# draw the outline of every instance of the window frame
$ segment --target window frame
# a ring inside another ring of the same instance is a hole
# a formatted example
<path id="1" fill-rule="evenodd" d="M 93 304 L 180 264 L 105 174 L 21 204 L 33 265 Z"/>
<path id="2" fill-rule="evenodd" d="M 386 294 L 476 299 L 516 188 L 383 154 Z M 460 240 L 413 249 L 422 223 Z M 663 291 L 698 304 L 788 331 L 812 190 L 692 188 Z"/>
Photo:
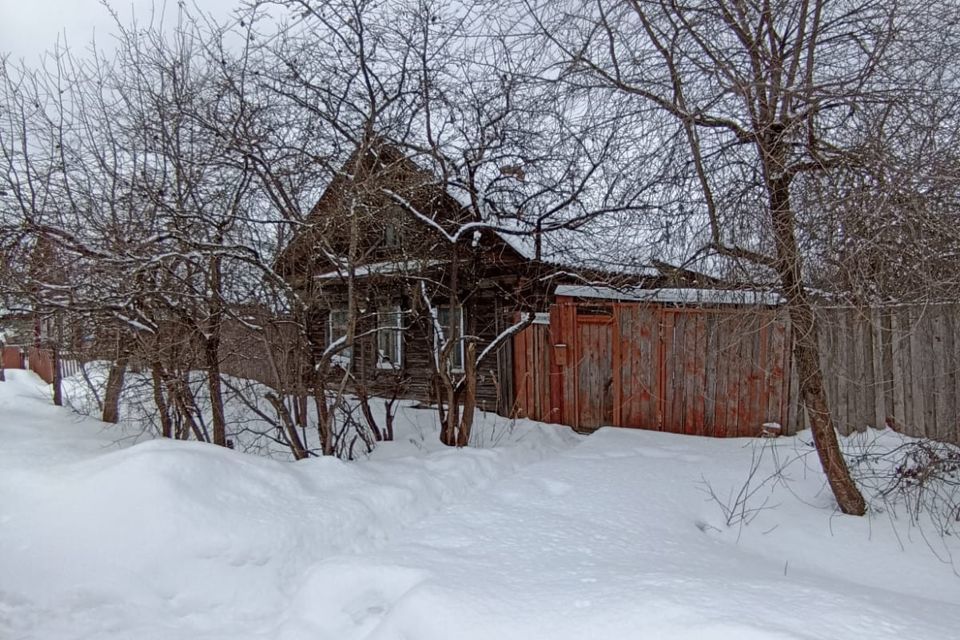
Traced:
<path id="1" fill-rule="evenodd" d="M 376 334 L 376 368 L 388 370 L 402 370 L 404 350 L 403 343 L 403 311 L 399 304 L 379 306 L 376 312 L 377 329 Z M 381 347 L 381 337 L 390 333 L 395 336 L 394 353 L 390 354 L 392 360 L 383 361 L 380 354 L 384 351 Z M 385 324 L 382 319 L 391 317 L 395 320 L 392 324 Z"/>
<path id="2" fill-rule="evenodd" d="M 384 225 L 382 237 L 384 248 L 396 248 L 401 246 L 401 240 L 398 226 L 392 222 L 388 222 Z"/>
<path id="3" fill-rule="evenodd" d="M 452 373 L 463 373 L 465 369 L 465 319 L 462 305 L 454 307 L 459 317 L 459 332 L 458 345 L 455 347 L 459 356 L 459 367 L 453 356 L 450 363 Z M 446 332 L 449 326 L 449 316 L 445 324 L 441 319 L 441 311 L 449 312 L 452 307 L 448 304 L 443 304 L 434 306 L 433 314 L 436 325 L 445 333 L 441 336 L 446 340 Z M 435 341 L 434 349 L 438 356 L 441 345 Z"/>
<path id="4" fill-rule="evenodd" d="M 347 333 L 346 329 L 349 322 L 349 310 L 344 307 L 334 307 L 329 310 L 327 322 L 327 334 L 328 340 L 327 345 L 328 347 L 341 337 L 345 337 Z M 344 347 L 334 355 L 334 358 L 341 358 L 347 360 L 348 362 L 352 360 L 353 345 Z M 343 314 L 343 321 L 335 324 L 334 319 L 335 314 Z M 335 330 L 336 325 L 343 328 L 342 333 L 337 334 Z"/>

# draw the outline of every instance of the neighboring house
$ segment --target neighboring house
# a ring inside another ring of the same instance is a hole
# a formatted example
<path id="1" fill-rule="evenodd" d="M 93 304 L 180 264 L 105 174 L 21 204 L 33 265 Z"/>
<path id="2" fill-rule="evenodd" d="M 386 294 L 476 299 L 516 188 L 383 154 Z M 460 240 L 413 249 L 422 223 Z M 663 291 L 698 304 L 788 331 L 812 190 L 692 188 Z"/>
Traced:
<path id="1" fill-rule="evenodd" d="M 357 324 L 352 347 L 339 349 L 334 362 L 351 369 L 356 380 L 373 393 L 393 393 L 428 401 L 436 397 L 436 359 L 439 346 L 451 331 L 475 340 L 478 354 L 530 312 L 544 312 L 551 306 L 556 286 L 597 282 L 646 287 L 683 286 L 717 286 L 713 279 L 664 264 L 623 272 L 578 266 L 576 257 L 557 254 L 537 258 L 536 241 L 521 232 L 483 224 L 469 215 L 470 209 L 437 185 L 435 177 L 386 144 L 357 162 L 356 157 L 350 159 L 350 177 L 338 176 L 320 198 L 300 231 L 284 249 L 277 263 L 278 270 L 312 303 L 309 326 L 313 344 L 336 349 L 346 334 L 351 289 L 357 302 Z M 509 415 L 517 410 L 513 338 L 505 340 L 477 365 L 477 406 Z M 449 353 L 454 374 L 463 367 L 466 341 L 459 339 Z"/>
<path id="2" fill-rule="evenodd" d="M 34 344 L 34 337 L 36 321 L 33 313 L 19 311 L 15 312 L 0 308 L 0 330 L 5 336 L 5 341 L 6 345 L 27 346 Z"/>

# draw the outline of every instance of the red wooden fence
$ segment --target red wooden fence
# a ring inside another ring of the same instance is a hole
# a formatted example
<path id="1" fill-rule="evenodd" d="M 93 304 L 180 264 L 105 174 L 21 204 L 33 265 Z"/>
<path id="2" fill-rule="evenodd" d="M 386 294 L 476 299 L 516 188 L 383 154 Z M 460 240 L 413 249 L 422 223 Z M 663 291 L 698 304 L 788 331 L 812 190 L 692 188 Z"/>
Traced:
<path id="1" fill-rule="evenodd" d="M 579 302 L 561 297 L 551 310 L 549 325 L 532 325 L 515 338 L 515 380 L 518 414 L 540 420 L 562 423 L 587 431 L 604 425 L 636 427 L 697 435 L 724 436 L 757 436 L 765 422 L 787 423 L 789 388 L 789 344 L 786 319 L 776 311 L 765 309 L 680 308 L 640 303 Z"/>
<path id="2" fill-rule="evenodd" d="M 30 347 L 28 354 L 28 367 L 33 371 L 47 383 L 53 383 L 54 362 L 51 350 L 34 347 Z"/>
<path id="3" fill-rule="evenodd" d="M 7 346 L 2 348 L 2 355 L 3 367 L 6 369 L 24 369 L 24 360 L 21 349 L 18 347 Z"/>

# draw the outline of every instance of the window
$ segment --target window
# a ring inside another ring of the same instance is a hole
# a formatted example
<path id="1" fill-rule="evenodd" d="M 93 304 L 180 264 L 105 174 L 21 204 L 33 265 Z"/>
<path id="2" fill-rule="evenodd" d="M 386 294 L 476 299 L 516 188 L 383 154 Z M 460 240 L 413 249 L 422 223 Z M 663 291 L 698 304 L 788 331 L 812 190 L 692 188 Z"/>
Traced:
<path id="1" fill-rule="evenodd" d="M 337 340 L 347 335 L 347 331 L 349 316 L 347 309 L 341 308 L 330 309 L 328 330 L 329 334 L 328 345 L 332 344 Z M 337 352 L 334 361 L 341 363 L 343 359 L 349 362 L 352 354 L 352 347 L 347 347 Z"/>
<path id="2" fill-rule="evenodd" d="M 385 247 L 396 247 L 400 245 L 400 239 L 398 231 L 396 227 L 393 223 L 386 223 L 383 234 L 383 243 Z"/>
<path id="3" fill-rule="evenodd" d="M 377 312 L 377 367 L 387 369 L 399 369 L 402 365 L 402 313 L 398 305 L 391 307 L 381 307 Z"/>
<path id="4" fill-rule="evenodd" d="M 464 328 L 462 308 L 458 306 L 452 310 L 454 315 L 453 319 L 457 333 L 457 343 L 450 352 L 450 362 L 451 368 L 455 371 L 464 371 Z M 437 319 L 442 331 L 442 338 L 437 346 L 438 349 L 442 347 L 443 342 L 449 339 L 448 333 L 450 332 L 451 322 L 451 307 L 448 305 L 437 306 Z"/>

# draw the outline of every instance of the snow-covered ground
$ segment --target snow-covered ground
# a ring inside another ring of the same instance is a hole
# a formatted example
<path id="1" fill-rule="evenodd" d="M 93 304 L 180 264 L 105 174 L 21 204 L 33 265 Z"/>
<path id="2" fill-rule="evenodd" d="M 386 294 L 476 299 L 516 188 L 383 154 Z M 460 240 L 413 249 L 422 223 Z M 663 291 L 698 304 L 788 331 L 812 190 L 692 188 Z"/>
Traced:
<path id="1" fill-rule="evenodd" d="M 453 450 L 433 446 L 426 412 L 406 408 L 398 418 L 399 442 L 382 447 L 368 460 L 349 463 L 331 459 L 282 462 L 203 444 L 150 440 L 134 444 L 135 425 L 110 426 L 49 405 L 43 385 L 29 373 L 8 370 L 9 382 L 0 383 L 0 638 L 53 639 L 299 639 L 684 638 L 742 639 L 951 638 L 960 630 L 960 582 L 952 556 L 960 545 L 887 510 L 864 519 L 837 515 L 804 435 L 774 441 L 709 439 L 606 428 L 585 439 L 561 428 L 525 422 L 509 427 L 488 416 L 479 422 L 488 447 Z M 730 507 L 757 459 L 743 522 L 728 523 L 720 503 Z M 890 447 L 899 437 L 884 431 L 874 447 Z M 781 480 L 760 485 L 778 467 Z"/>

